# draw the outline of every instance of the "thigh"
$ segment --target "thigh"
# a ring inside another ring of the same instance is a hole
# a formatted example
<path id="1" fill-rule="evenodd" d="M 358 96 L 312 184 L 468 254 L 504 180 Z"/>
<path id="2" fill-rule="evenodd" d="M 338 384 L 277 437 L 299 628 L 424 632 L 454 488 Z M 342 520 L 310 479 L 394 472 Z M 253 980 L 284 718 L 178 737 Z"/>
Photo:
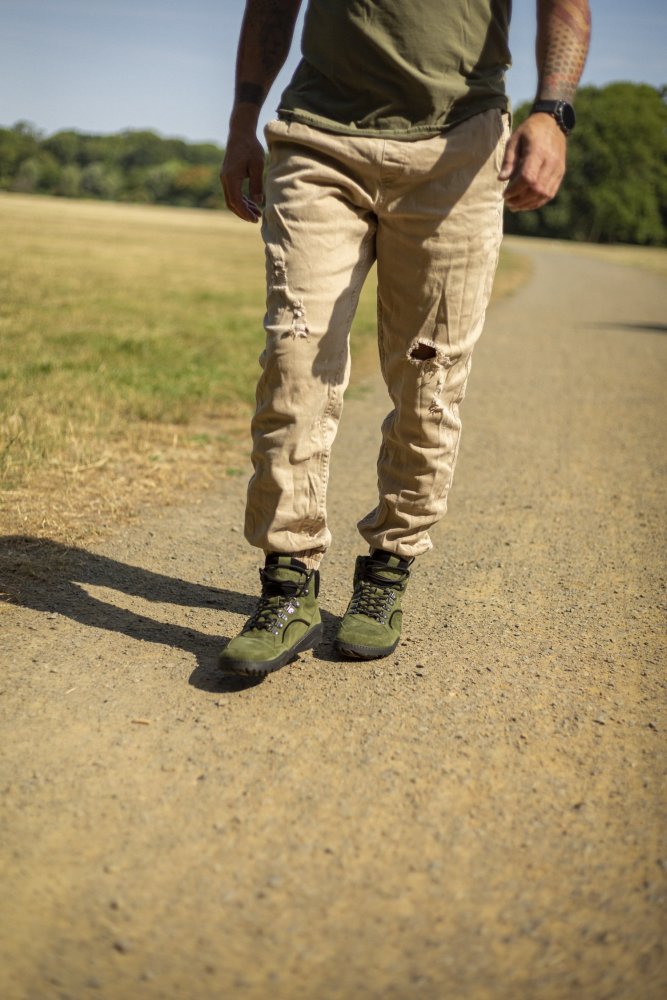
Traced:
<path id="1" fill-rule="evenodd" d="M 327 364 L 326 359 L 344 349 L 361 288 L 375 257 L 375 218 L 361 186 L 348 172 L 344 160 L 337 159 L 332 148 L 345 141 L 302 127 L 296 130 L 289 123 L 273 122 L 266 129 L 270 156 L 265 188 L 266 202 L 262 230 L 266 251 L 267 281 L 267 347 L 277 349 L 284 339 L 307 339 L 318 345 L 320 364 Z"/>
<path id="2" fill-rule="evenodd" d="M 494 109 L 475 116 L 440 138 L 405 144 L 406 167 L 402 178 L 393 188 L 380 217 L 377 236 L 378 292 L 383 325 L 383 352 L 389 357 L 404 356 L 422 345 L 429 345 L 449 364 L 469 355 L 480 332 L 496 268 L 501 239 L 504 183 L 497 180 L 509 127 L 504 116 Z"/>

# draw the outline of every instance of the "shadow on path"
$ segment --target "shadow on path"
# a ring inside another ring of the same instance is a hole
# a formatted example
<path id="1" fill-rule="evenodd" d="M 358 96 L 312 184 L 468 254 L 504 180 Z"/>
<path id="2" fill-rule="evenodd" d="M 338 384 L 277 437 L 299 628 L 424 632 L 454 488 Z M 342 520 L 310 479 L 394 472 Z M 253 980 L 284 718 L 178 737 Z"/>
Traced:
<path id="1" fill-rule="evenodd" d="M 79 548 L 40 538 L 21 536 L 0 536 L 0 599 L 49 614 L 58 614 L 86 626 L 119 633 L 135 639 L 155 643 L 181 650 L 196 657 L 197 665 L 190 678 L 190 684 L 203 690 L 225 692 L 240 691 L 258 684 L 259 680 L 225 676 L 217 669 L 217 656 L 226 639 L 222 636 L 214 636 L 180 625 L 165 623 L 89 595 L 82 585 L 87 584 L 111 589 L 157 603 L 195 608 L 216 608 L 248 617 L 254 608 L 256 599 L 243 593 L 206 586 L 157 573 Z"/>
<path id="2" fill-rule="evenodd" d="M 118 633 L 139 641 L 145 641 L 181 650 L 195 657 L 197 664 L 189 679 L 191 685 L 207 692 L 226 692 L 241 691 L 259 684 L 264 679 L 236 677 L 222 674 L 217 665 L 218 654 L 231 637 L 211 635 L 182 625 L 166 623 L 90 595 L 82 585 L 102 587 L 159 604 L 212 609 L 235 613 L 245 619 L 254 611 L 257 597 L 238 592 L 204 585 L 158 573 L 82 549 L 43 538 L 24 536 L 1 536 L 0 541 L 0 601 L 16 604 L 46 614 L 57 614 L 86 626 Z M 326 640 L 312 654 L 320 662 L 344 662 Z M 324 610 L 322 616 L 327 636 L 332 638 L 339 620 Z"/>
<path id="3" fill-rule="evenodd" d="M 585 324 L 586 326 L 597 329 L 610 329 L 614 330 L 656 333 L 663 334 L 667 333 L 667 324 L 651 323 L 612 322 L 600 321 Z"/>

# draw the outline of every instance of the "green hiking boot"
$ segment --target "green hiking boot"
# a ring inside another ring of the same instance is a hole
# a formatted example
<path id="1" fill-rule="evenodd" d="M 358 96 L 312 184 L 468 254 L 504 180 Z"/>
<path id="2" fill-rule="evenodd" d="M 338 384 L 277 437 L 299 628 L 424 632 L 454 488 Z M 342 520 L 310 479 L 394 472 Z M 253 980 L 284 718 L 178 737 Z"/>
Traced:
<path id="1" fill-rule="evenodd" d="M 412 560 L 406 560 L 382 550 L 373 550 L 369 556 L 359 556 L 356 561 L 353 585 L 354 589 L 352 599 L 340 625 L 335 641 L 335 647 L 340 653 L 354 658 L 371 659 L 387 656 L 394 651 L 400 638 L 402 619 L 401 600 L 407 586 Z"/>
<path id="2" fill-rule="evenodd" d="M 287 555 L 272 553 L 267 556 L 265 565 L 260 571 L 262 591 L 256 610 L 245 624 L 240 634 L 231 640 L 219 656 L 219 664 L 223 671 L 250 676 L 262 676 L 282 668 L 300 652 L 318 645 L 324 635 L 317 600 L 319 585 L 319 571 L 309 571 L 302 562 Z"/>

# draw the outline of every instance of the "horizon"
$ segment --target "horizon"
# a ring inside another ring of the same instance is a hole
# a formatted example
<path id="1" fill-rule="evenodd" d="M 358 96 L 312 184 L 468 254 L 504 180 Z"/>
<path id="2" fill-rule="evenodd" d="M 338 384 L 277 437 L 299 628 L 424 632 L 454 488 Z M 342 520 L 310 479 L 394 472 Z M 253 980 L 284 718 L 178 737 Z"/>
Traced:
<path id="1" fill-rule="evenodd" d="M 10 123 L 0 122 L 0 129 L 14 129 L 22 125 L 29 127 L 36 135 L 39 140 L 46 139 L 61 132 L 73 132 L 84 136 L 97 137 L 101 138 L 136 133 L 151 133 L 166 141 L 181 141 L 189 145 L 213 145 L 224 149 L 224 143 L 219 140 L 207 138 L 192 138 L 182 135 L 164 132 L 159 129 L 148 125 L 140 126 L 130 126 L 109 131 L 83 129 L 75 126 L 67 126 L 50 130 L 41 127 L 39 123 L 22 118 Z M 642 81 L 618 79 L 609 81 L 601 85 L 586 83 L 581 85 L 579 90 L 591 86 L 599 89 L 616 84 L 631 84 L 637 86 L 648 86 L 658 91 L 665 85 L 658 86 Z M 513 107 L 518 107 L 521 102 L 513 103 Z"/>

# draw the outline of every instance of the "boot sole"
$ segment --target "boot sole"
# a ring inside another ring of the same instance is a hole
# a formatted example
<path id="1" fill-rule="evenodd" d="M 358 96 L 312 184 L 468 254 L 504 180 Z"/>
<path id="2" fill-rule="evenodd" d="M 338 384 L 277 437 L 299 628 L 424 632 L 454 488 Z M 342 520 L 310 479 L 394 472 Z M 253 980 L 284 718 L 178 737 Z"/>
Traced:
<path id="1" fill-rule="evenodd" d="M 269 661 L 226 660 L 221 658 L 219 664 L 223 672 L 252 677 L 265 676 L 282 668 L 294 659 L 298 654 L 316 646 L 323 640 L 324 634 L 323 624 L 318 624 L 310 630 L 293 646 L 286 650 L 277 657 Z"/>
<path id="2" fill-rule="evenodd" d="M 354 659 L 372 659 L 383 658 L 393 653 L 398 644 L 399 640 L 398 638 L 395 643 L 389 647 L 374 647 L 344 643 L 337 640 L 334 643 L 334 648 L 341 654 Z"/>

